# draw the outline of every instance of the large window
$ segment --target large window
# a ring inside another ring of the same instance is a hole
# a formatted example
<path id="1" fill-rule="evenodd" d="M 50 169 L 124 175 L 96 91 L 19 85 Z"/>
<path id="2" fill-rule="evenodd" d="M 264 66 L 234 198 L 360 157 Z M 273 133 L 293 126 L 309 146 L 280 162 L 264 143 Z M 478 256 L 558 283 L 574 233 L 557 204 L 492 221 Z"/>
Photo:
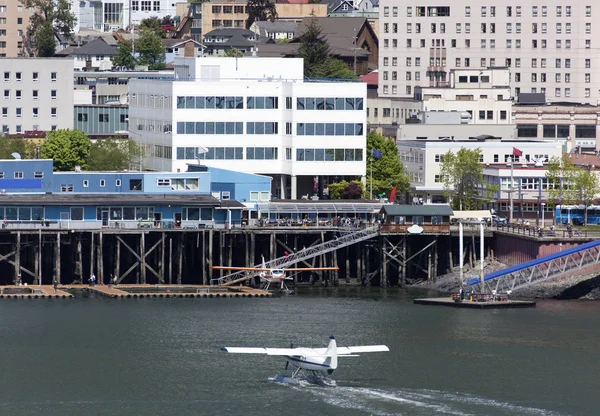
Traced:
<path id="1" fill-rule="evenodd" d="M 246 101 L 247 109 L 278 109 L 278 97 L 247 97 Z"/>
<path id="2" fill-rule="evenodd" d="M 327 97 L 329 98 L 317 97 L 297 97 L 297 110 L 363 110 L 363 98 Z"/>
<path id="3" fill-rule="evenodd" d="M 537 137 L 537 125 L 536 125 L 527 124 L 517 125 L 518 137 L 526 137 L 530 138 Z"/>
<path id="4" fill-rule="evenodd" d="M 297 123 L 297 135 L 302 136 L 304 135 L 309 136 L 325 136 L 323 135 L 332 136 L 344 136 L 363 135 L 363 123 Z"/>
<path id="5" fill-rule="evenodd" d="M 229 96 L 177 96 L 177 108 L 180 109 L 243 109 L 243 97 Z"/>
<path id="6" fill-rule="evenodd" d="M 296 149 L 296 161 L 313 161 L 317 162 L 324 161 L 324 162 L 331 161 L 363 161 L 363 149 Z"/>
<path id="7" fill-rule="evenodd" d="M 177 134 L 195 134 L 202 135 L 207 134 L 224 135 L 243 134 L 243 122 L 177 122 Z"/>
<path id="8" fill-rule="evenodd" d="M 576 138 L 596 138 L 596 126 L 594 125 L 576 125 L 575 130 L 576 130 L 575 135 Z"/>
<path id="9" fill-rule="evenodd" d="M 251 160 L 274 160 L 278 159 L 278 148 L 272 147 L 247 147 L 246 150 L 246 159 Z"/>
<path id="10" fill-rule="evenodd" d="M 82 207 L 71 207 L 70 210 L 70 219 L 74 221 L 82 221 L 84 218 L 84 208 Z"/>
<path id="11" fill-rule="evenodd" d="M 209 147 L 205 153 L 198 153 L 198 148 L 194 147 L 177 147 L 177 160 L 195 160 L 199 159 L 212 160 L 216 159 L 227 160 L 243 160 L 243 147 Z"/>
<path id="12" fill-rule="evenodd" d="M 278 134 L 278 122 L 246 122 L 246 130 L 247 134 Z"/>

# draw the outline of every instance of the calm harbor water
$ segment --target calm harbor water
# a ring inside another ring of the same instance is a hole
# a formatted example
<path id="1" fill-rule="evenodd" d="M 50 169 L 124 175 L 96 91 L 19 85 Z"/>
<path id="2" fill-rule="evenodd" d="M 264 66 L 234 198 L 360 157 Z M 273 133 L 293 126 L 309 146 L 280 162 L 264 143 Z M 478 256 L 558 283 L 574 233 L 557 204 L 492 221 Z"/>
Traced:
<path id="1" fill-rule="evenodd" d="M 411 299 L 424 292 L 354 288 L 319 289 L 310 288 L 294 296 L 271 299 L 152 299 L 111 300 L 98 298 L 66 300 L 4 300 L 0 302 L 0 337 L 3 351 L 0 360 L 0 415 L 261 415 L 273 414 L 318 415 L 596 415 L 600 406 L 600 302 L 566 301 L 541 301 L 535 309 L 478 311 L 413 305 Z M 276 357 L 232 355 L 218 350 L 222 346 L 286 346 L 290 344 L 323 347 L 332 333 L 340 345 L 386 343 L 392 352 L 365 354 L 359 358 L 345 358 L 334 375 L 338 382 L 337 388 L 289 386 L 266 383 L 266 378 L 282 371 L 285 363 Z"/>

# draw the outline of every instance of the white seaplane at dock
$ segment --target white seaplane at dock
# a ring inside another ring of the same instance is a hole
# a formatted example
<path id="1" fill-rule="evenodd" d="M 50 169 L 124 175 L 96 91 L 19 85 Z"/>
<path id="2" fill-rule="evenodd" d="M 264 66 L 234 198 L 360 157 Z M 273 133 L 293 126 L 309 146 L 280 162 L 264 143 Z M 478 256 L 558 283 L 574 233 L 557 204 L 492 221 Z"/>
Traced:
<path id="1" fill-rule="evenodd" d="M 385 352 L 390 350 L 386 345 L 349 346 L 342 347 L 338 347 L 335 339 L 332 335 L 327 348 L 305 348 L 307 347 L 273 348 L 237 347 L 222 347 L 221 350 L 231 353 L 252 354 L 262 354 L 285 357 L 287 360 L 285 368 L 286 372 L 291 365 L 291 374 L 283 374 L 267 379 L 271 382 L 298 384 L 303 381 L 314 384 L 330 386 L 336 386 L 336 381 L 326 376 L 332 374 L 338 366 L 338 358 L 343 357 L 358 357 L 360 353 L 375 352 Z"/>
<path id="2" fill-rule="evenodd" d="M 261 284 L 261 289 L 266 290 L 273 290 L 273 286 L 279 285 L 278 290 L 287 293 L 293 293 L 293 290 L 289 289 L 285 282 L 287 280 L 293 280 L 293 277 L 286 274 L 286 273 L 290 273 L 310 271 L 335 271 L 339 270 L 339 267 L 320 267 L 298 268 L 267 268 L 264 256 L 262 256 L 262 267 L 243 267 L 221 266 L 213 266 L 214 270 L 247 271 L 246 272 L 251 273 L 255 272 L 259 276 Z"/>

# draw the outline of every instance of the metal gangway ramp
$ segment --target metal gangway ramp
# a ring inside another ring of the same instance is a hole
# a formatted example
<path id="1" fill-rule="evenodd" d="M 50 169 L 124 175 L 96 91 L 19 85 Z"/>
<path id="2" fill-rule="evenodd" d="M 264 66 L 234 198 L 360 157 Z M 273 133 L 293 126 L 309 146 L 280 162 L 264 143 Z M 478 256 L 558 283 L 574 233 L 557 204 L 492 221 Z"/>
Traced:
<path id="1" fill-rule="evenodd" d="M 596 265 L 600 262 L 600 239 L 590 242 L 549 255 L 490 273 L 484 276 L 484 283 L 486 291 L 491 291 L 495 290 L 498 293 L 503 293 L 528 286 L 533 284 L 557 277 L 569 272 L 581 270 L 584 273 L 586 268 Z M 465 282 L 466 285 L 475 286 L 480 284 L 480 278 L 473 278 Z"/>
<path id="2" fill-rule="evenodd" d="M 283 256 L 269 261 L 265 263 L 266 268 L 271 269 L 285 268 L 298 263 L 347 246 L 376 237 L 379 233 L 379 226 L 369 227 L 360 230 L 348 232 L 348 231 L 340 231 L 340 235 L 327 242 L 305 248 L 292 253 L 287 256 Z M 249 273 L 246 271 L 241 271 L 225 275 L 219 278 L 211 279 L 213 283 L 225 286 L 235 284 L 253 277 L 256 273 Z M 263 267 L 262 263 L 252 267 L 258 268 Z"/>

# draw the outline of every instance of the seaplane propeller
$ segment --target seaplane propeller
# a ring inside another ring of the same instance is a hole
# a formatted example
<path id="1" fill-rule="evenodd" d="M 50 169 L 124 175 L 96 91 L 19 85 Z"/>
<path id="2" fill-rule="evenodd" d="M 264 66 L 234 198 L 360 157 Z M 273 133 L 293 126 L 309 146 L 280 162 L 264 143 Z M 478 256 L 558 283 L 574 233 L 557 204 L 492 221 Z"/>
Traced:
<path id="1" fill-rule="evenodd" d="M 325 376 L 331 375 L 338 366 L 338 357 L 358 357 L 360 353 L 390 351 L 386 345 L 377 345 L 342 347 L 337 347 L 335 338 L 331 336 L 327 348 L 308 348 L 298 347 L 294 348 L 292 343 L 289 348 L 258 348 L 236 347 L 221 347 L 223 351 L 230 353 L 255 354 L 263 354 L 279 356 L 283 356 L 287 359 L 285 367 L 286 372 L 290 364 L 292 368 L 291 375 L 279 375 L 268 379 L 272 382 L 290 383 L 297 384 L 303 381 L 315 384 L 331 386 L 335 386 L 335 381 Z"/>

